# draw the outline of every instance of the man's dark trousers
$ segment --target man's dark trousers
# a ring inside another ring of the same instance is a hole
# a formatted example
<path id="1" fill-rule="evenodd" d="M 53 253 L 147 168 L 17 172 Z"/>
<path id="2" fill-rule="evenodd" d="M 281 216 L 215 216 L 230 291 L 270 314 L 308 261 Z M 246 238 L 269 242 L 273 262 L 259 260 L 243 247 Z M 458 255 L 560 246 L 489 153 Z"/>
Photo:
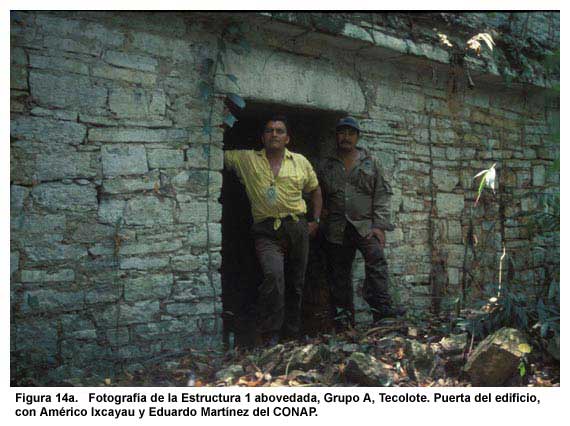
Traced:
<path id="1" fill-rule="evenodd" d="M 263 274 L 263 281 L 258 291 L 257 314 L 258 330 L 261 334 L 280 333 L 284 338 L 298 337 L 301 330 L 301 307 L 306 268 L 308 259 L 309 245 L 308 227 L 305 218 L 301 216 L 296 222 L 292 217 L 283 218 L 280 228 L 274 231 L 274 219 L 269 219 L 252 226 L 252 235 L 254 240 L 257 257 L 260 263 Z"/>
<path id="2" fill-rule="evenodd" d="M 376 237 L 365 238 L 360 235 L 353 225 L 347 221 L 342 244 L 335 244 L 327 241 L 325 245 L 328 260 L 327 269 L 331 295 L 331 308 L 336 328 L 340 331 L 348 325 L 354 326 L 355 320 L 351 271 L 357 248 L 362 253 L 365 263 L 365 278 L 363 288 L 364 298 L 372 310 L 374 318 L 380 317 L 382 312 L 389 307 L 391 301 L 388 292 L 388 268 L 383 249 Z"/>

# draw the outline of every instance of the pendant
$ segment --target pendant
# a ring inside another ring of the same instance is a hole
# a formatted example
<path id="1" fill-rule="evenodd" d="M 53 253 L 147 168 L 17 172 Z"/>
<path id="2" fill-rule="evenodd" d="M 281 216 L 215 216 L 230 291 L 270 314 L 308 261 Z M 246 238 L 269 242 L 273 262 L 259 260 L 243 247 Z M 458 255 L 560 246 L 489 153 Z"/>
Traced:
<path id="1" fill-rule="evenodd" d="M 276 187 L 272 185 L 267 190 L 267 198 L 270 204 L 276 204 L 277 200 L 277 191 Z"/>

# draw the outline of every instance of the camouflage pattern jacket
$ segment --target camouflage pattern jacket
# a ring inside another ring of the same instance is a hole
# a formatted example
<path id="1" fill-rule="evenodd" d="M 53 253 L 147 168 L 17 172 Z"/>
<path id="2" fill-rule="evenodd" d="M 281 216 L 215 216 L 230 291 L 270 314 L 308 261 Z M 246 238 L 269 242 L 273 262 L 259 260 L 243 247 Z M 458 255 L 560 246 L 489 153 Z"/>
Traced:
<path id="1" fill-rule="evenodd" d="M 327 240 L 332 243 L 342 244 L 346 222 L 349 221 L 356 229 L 361 236 L 366 236 L 372 228 L 378 228 L 384 230 L 393 230 L 394 226 L 390 219 L 390 198 L 393 190 L 384 178 L 382 168 L 378 160 L 370 156 L 368 152 L 361 148 L 357 148 L 360 153 L 359 158 L 347 177 L 343 161 L 335 154 L 320 161 L 317 169 L 318 177 L 323 193 L 324 209 L 328 210 L 328 215 L 323 220 L 322 229 Z"/>

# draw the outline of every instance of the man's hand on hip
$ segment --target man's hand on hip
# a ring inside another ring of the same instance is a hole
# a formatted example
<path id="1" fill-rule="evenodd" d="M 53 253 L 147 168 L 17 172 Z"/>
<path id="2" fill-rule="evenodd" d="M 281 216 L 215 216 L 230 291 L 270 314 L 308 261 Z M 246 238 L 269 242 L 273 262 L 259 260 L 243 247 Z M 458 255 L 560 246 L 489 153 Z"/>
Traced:
<path id="1" fill-rule="evenodd" d="M 320 225 L 316 222 L 313 221 L 309 222 L 308 223 L 308 229 L 309 235 L 312 239 L 313 238 L 316 236 L 319 226 Z"/>
<path id="2" fill-rule="evenodd" d="M 375 237 L 379 242 L 381 247 L 385 247 L 385 234 L 383 230 L 376 228 L 372 228 L 368 234 L 367 233 L 366 238 L 370 238 Z"/>

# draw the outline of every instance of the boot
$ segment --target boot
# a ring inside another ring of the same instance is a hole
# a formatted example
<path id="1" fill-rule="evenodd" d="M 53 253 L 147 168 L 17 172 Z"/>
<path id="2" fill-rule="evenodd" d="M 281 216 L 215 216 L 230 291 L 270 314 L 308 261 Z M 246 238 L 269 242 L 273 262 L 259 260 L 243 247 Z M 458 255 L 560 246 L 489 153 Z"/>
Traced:
<path id="1" fill-rule="evenodd" d="M 373 322 L 376 323 L 386 318 L 396 318 L 401 317 L 405 315 L 407 311 L 405 308 L 399 307 L 385 306 L 378 310 L 374 309 L 372 312 L 373 316 Z"/>

